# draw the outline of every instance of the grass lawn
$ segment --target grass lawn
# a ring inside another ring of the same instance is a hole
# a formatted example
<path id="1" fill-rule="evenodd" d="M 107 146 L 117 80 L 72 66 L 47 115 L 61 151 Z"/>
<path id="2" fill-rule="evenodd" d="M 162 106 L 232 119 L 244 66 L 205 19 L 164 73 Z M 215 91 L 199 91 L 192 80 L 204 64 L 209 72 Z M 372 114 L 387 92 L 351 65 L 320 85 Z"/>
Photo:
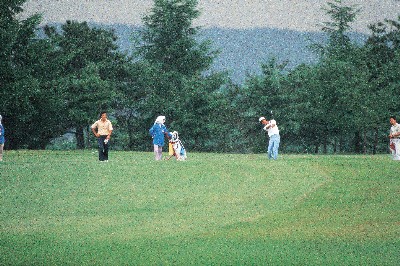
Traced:
<path id="1" fill-rule="evenodd" d="M 110 151 L 110 162 L 98 163 L 96 151 L 6 151 L 4 160 L 0 165 L 0 265 L 399 265 L 400 251 L 400 163 L 391 160 L 389 155 L 351 156 L 281 155 L 278 161 L 268 161 L 265 154 L 250 155 L 190 153 L 187 161 L 154 161 L 152 153 Z"/>

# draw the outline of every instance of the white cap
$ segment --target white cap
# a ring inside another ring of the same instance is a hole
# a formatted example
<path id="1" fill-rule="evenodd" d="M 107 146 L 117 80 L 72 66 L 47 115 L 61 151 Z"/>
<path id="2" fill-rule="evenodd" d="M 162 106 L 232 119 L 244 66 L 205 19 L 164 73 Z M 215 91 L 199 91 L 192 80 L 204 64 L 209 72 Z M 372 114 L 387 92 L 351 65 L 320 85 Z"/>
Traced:
<path id="1" fill-rule="evenodd" d="M 158 116 L 156 119 L 155 123 L 159 124 L 163 124 L 165 121 L 165 116 Z"/>
<path id="2" fill-rule="evenodd" d="M 264 117 L 260 117 L 259 120 L 260 123 L 262 120 L 266 120 L 266 118 Z"/>

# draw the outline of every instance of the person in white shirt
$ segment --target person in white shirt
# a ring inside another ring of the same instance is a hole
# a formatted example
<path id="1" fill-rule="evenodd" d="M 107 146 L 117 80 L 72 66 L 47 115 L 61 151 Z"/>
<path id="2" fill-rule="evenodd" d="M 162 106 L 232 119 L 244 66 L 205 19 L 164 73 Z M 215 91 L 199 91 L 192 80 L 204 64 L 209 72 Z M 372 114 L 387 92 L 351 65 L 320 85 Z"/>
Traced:
<path id="1" fill-rule="evenodd" d="M 391 116 L 390 119 L 390 121 L 391 125 L 389 139 L 390 137 L 390 148 L 393 156 L 393 160 L 400 160 L 400 125 L 397 123 L 396 118 L 395 116 Z"/>
<path id="2" fill-rule="evenodd" d="M 259 120 L 264 126 L 263 130 L 267 131 L 269 138 L 268 153 L 267 151 L 268 157 L 269 159 L 273 159 L 276 160 L 278 156 L 278 151 L 280 143 L 280 139 L 279 130 L 276 121 L 272 119 L 268 121 L 265 117 L 260 117 Z"/>

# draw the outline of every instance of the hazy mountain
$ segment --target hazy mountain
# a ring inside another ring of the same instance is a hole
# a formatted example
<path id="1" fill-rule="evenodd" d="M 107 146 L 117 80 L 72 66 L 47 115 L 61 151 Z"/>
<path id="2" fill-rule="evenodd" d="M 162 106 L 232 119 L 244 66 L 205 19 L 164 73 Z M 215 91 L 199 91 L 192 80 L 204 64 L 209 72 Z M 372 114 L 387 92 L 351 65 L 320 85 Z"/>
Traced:
<path id="1" fill-rule="evenodd" d="M 226 29 L 214 28 L 205 30 L 201 34 L 211 40 L 215 48 L 219 50 L 220 54 L 214 63 L 213 69 L 218 70 L 226 70 L 230 71 L 230 76 L 235 82 L 240 83 L 244 81 L 247 74 L 260 74 L 261 65 L 267 62 L 270 58 L 275 57 L 280 62 L 287 61 L 289 69 L 302 63 L 311 64 L 317 61 L 316 56 L 307 48 L 311 43 L 325 41 L 324 35 L 319 33 L 307 33 L 295 31 L 265 28 L 249 29 Z"/>
<path id="2" fill-rule="evenodd" d="M 321 32 L 305 32 L 290 30 L 284 30 L 268 28 L 242 29 L 208 28 L 200 30 L 198 37 L 199 41 L 206 40 L 210 40 L 212 44 L 212 48 L 219 51 L 219 55 L 214 61 L 211 71 L 227 71 L 234 82 L 240 84 L 244 81 L 247 75 L 259 74 L 261 70 L 261 65 L 267 62 L 270 58 L 275 57 L 278 62 L 288 62 L 287 68 L 291 69 L 301 64 L 312 64 L 317 62 L 317 57 L 309 48 L 310 44 L 326 42 L 327 36 Z M 117 43 L 121 50 L 129 53 L 132 49 L 132 45 L 131 36 L 138 28 L 134 26 L 122 24 L 115 24 L 107 25 L 90 23 L 91 26 L 109 29 L 113 29 L 118 38 Z M 362 43 L 366 40 L 367 36 L 359 33 L 351 33 L 350 38 L 355 42 Z M 49 24 L 60 28 L 60 24 Z M 43 37 L 43 33 L 38 34 Z"/>
<path id="3" fill-rule="evenodd" d="M 308 64 L 312 64 L 317 62 L 317 56 L 307 47 L 314 43 L 322 43 L 327 41 L 325 33 L 308 32 L 304 32 L 289 30 L 283 30 L 267 28 L 245 29 L 206 28 L 199 31 L 199 40 L 210 39 L 213 45 L 213 48 L 221 52 L 214 62 L 212 70 L 221 71 L 228 71 L 232 79 L 237 83 L 243 83 L 247 74 L 259 74 L 261 69 L 261 64 L 267 62 L 269 58 L 274 57 L 280 62 L 287 61 L 289 69 L 303 63 Z M 113 24 L 105 27 L 114 29 L 117 36 L 119 37 L 118 44 L 122 51 L 129 51 L 131 44 L 130 37 L 132 33 L 136 28 L 132 26 L 120 24 Z M 365 42 L 366 36 L 358 33 L 353 33 L 349 35 L 353 41 L 360 43 Z"/>

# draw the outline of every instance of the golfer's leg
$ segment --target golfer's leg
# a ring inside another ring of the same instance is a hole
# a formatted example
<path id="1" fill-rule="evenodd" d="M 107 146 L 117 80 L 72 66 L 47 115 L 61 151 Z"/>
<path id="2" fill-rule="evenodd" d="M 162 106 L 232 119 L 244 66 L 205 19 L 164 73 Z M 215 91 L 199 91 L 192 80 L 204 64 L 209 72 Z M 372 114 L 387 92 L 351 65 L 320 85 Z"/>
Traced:
<path id="1" fill-rule="evenodd" d="M 104 160 L 108 161 L 108 153 L 109 149 L 108 142 L 106 145 L 103 141 L 104 153 Z"/>
<path id="2" fill-rule="evenodd" d="M 278 136 L 274 136 L 273 152 L 273 158 L 276 160 L 278 156 L 278 152 L 280 143 L 280 137 Z"/>
<path id="3" fill-rule="evenodd" d="M 153 144 L 155 145 L 153 145 L 154 151 L 155 160 L 159 160 L 158 157 L 158 145 Z"/>
<path id="4" fill-rule="evenodd" d="M 103 148 L 104 143 L 101 137 L 99 137 L 98 140 L 98 147 L 99 157 L 99 161 L 104 161 Z"/>
<path id="5" fill-rule="evenodd" d="M 394 141 L 395 147 L 394 160 L 400 160 L 400 139 L 395 139 Z"/>
<path id="6" fill-rule="evenodd" d="M 268 152 L 267 150 L 268 158 L 271 159 L 272 157 L 273 141 L 272 138 L 269 139 Z"/>
<path id="7" fill-rule="evenodd" d="M 158 146 L 158 157 L 160 161 L 162 158 L 162 146 Z"/>

